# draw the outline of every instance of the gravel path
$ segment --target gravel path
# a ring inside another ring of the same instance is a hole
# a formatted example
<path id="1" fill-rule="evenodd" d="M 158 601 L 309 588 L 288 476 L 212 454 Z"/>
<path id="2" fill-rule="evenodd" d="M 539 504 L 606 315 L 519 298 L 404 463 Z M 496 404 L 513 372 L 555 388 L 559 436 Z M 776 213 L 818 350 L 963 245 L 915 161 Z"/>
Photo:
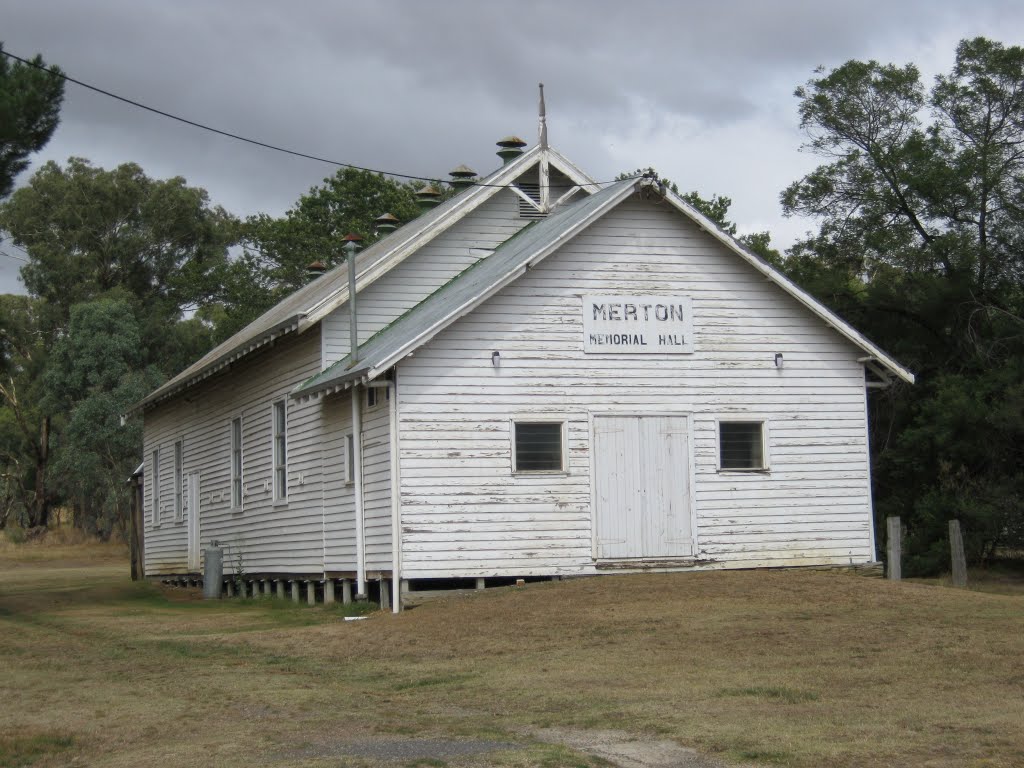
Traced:
<path id="1" fill-rule="evenodd" d="M 725 764 L 715 759 L 701 755 L 695 750 L 681 746 L 672 741 L 643 739 L 621 731 L 603 730 L 581 730 L 557 728 L 550 728 L 528 732 L 532 737 L 545 742 L 563 745 L 584 753 L 607 760 L 620 768 L 722 768 Z"/>

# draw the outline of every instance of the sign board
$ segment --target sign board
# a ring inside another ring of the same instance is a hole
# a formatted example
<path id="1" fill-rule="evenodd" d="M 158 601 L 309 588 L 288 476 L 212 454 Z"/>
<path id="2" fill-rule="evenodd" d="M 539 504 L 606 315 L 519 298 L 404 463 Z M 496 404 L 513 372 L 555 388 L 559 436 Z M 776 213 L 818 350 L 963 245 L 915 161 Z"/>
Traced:
<path id="1" fill-rule="evenodd" d="M 692 302 L 690 297 L 641 296 L 602 296 L 584 295 L 582 300 L 585 353 L 690 353 L 694 352 Z"/>

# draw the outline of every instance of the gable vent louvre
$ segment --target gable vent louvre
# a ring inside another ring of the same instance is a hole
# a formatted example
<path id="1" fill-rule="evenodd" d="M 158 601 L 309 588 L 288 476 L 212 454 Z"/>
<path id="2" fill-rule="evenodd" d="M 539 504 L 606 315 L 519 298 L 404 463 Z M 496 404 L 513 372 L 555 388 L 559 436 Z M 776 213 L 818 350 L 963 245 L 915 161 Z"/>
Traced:
<path id="1" fill-rule="evenodd" d="M 507 164 L 519 156 L 523 154 L 523 148 L 527 145 L 524 140 L 516 136 L 508 136 L 498 141 L 497 145 L 500 149 L 495 153 L 503 160 L 503 164 Z"/>
<path id="2" fill-rule="evenodd" d="M 441 192 L 432 184 L 427 184 L 416 192 L 416 197 L 419 205 L 422 210 L 427 210 L 436 206 L 440 201 Z"/>
<path id="3" fill-rule="evenodd" d="M 476 180 L 477 173 L 472 169 L 465 165 L 461 165 L 449 172 L 449 174 L 452 178 L 449 183 L 455 190 L 460 191 L 473 185 Z"/>
<path id="4" fill-rule="evenodd" d="M 530 205 L 528 202 L 520 198 L 518 199 L 519 211 L 519 217 L 523 219 L 536 220 L 546 218 L 547 214 Z M 519 181 L 516 184 L 520 191 L 524 193 L 539 205 L 540 203 L 540 183 Z"/>

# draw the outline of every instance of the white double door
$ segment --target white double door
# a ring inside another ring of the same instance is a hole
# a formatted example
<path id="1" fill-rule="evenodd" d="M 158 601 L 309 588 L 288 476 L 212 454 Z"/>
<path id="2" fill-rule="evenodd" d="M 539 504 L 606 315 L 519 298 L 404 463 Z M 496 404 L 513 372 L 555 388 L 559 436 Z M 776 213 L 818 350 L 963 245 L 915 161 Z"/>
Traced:
<path id="1" fill-rule="evenodd" d="M 660 559 L 692 556 L 694 552 L 689 485 L 690 475 L 688 420 L 686 416 L 660 415 L 618 416 L 594 416 L 593 426 L 595 526 L 598 560 Z"/>

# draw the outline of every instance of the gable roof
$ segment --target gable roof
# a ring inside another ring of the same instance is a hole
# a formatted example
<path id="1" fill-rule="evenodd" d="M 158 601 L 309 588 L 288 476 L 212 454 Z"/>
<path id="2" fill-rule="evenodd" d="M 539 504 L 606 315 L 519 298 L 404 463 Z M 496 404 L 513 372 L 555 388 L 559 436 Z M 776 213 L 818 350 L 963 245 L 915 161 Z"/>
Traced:
<path id="1" fill-rule="evenodd" d="M 299 385 L 292 393 L 293 397 L 305 397 L 336 391 L 378 377 L 402 358 L 422 346 L 452 323 L 467 314 L 585 228 L 642 188 L 657 189 L 679 211 L 793 297 L 866 354 L 866 363 L 871 363 L 913 384 L 914 376 L 844 321 L 768 264 L 752 253 L 678 196 L 657 186 L 652 179 L 630 179 L 613 184 L 587 198 L 558 208 L 547 218 L 533 223 L 502 244 L 492 255 L 468 268 L 359 347 L 359 360 L 353 364 L 348 356 Z"/>
<path id="2" fill-rule="evenodd" d="M 297 290 L 134 405 L 129 413 L 169 398 L 225 368 L 232 363 L 283 335 L 307 330 L 348 301 L 347 264 L 343 262 L 323 275 Z M 595 181 L 554 149 L 535 146 L 472 186 L 416 218 L 356 255 L 357 291 L 361 291 L 421 247 L 445 231 L 539 163 L 543 157 L 576 185 L 593 188 Z"/>

